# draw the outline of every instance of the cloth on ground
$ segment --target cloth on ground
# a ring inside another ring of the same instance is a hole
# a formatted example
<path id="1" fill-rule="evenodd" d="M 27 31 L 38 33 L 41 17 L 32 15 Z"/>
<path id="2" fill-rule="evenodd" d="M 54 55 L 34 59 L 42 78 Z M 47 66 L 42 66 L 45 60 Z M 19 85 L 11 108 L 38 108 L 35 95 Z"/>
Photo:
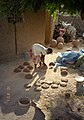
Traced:
<path id="1" fill-rule="evenodd" d="M 55 68 L 57 68 L 59 66 L 66 66 L 66 64 L 69 64 L 71 62 L 76 62 L 80 56 L 84 55 L 84 50 L 79 50 L 81 51 L 69 51 L 58 53 L 56 54 L 58 54 L 58 58 L 56 59 L 54 63 L 55 63 L 54 69 Z"/>

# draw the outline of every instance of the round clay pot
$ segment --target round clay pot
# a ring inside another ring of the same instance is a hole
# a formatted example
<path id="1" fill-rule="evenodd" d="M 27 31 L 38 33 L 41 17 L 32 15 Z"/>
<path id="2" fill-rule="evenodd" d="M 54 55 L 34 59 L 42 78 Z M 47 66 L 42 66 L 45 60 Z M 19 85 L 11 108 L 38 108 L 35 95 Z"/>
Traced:
<path id="1" fill-rule="evenodd" d="M 28 79 L 32 79 L 34 77 L 30 74 L 26 74 L 25 78 Z"/>
<path id="2" fill-rule="evenodd" d="M 57 45 L 57 40 L 52 39 L 50 47 L 56 47 Z"/>
<path id="3" fill-rule="evenodd" d="M 57 42 L 59 43 L 60 42 L 64 43 L 64 38 L 60 36 L 57 38 Z"/>
<path id="4" fill-rule="evenodd" d="M 78 47 L 78 46 L 80 42 L 79 40 L 73 40 L 72 43 L 73 47 Z"/>
<path id="5" fill-rule="evenodd" d="M 57 46 L 58 49 L 63 49 L 63 43 L 61 42 L 59 42 Z"/>
<path id="6" fill-rule="evenodd" d="M 66 70 L 62 70 L 61 73 L 62 76 L 64 76 L 68 75 L 68 71 Z"/>
<path id="7" fill-rule="evenodd" d="M 23 108 L 26 107 L 30 107 L 31 102 L 30 98 L 26 97 L 24 98 L 22 98 L 18 100 L 18 105 Z"/>

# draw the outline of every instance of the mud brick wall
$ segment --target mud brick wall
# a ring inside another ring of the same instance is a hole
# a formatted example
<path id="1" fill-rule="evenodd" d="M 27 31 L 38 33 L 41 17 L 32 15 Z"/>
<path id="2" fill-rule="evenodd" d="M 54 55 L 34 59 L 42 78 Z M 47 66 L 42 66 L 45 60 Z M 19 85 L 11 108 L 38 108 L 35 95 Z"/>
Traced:
<path id="1" fill-rule="evenodd" d="M 23 22 L 21 23 L 16 23 L 16 31 L 17 47 L 17 55 L 23 54 L 26 51 L 30 48 L 31 48 L 32 44 L 37 43 L 45 44 L 43 43 L 47 40 L 48 41 L 50 37 L 50 22 L 52 21 L 48 20 L 51 18 L 49 17 L 45 14 L 45 11 L 40 11 L 36 13 L 29 13 L 27 12 L 23 14 Z M 15 36 L 14 25 L 12 23 L 8 23 L 8 22 L 7 18 L 5 18 L 0 20 L 0 61 L 4 61 L 5 59 L 5 61 L 16 57 L 15 48 Z"/>

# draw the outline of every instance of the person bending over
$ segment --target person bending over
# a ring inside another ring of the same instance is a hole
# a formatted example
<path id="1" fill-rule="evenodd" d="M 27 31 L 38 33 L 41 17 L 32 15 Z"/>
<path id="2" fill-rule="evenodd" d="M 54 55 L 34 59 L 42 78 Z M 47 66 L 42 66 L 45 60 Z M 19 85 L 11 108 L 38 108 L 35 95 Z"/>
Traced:
<path id="1" fill-rule="evenodd" d="M 52 48 L 48 47 L 50 48 L 47 48 L 40 44 L 36 43 L 37 44 L 33 44 L 32 47 L 32 58 L 34 65 L 35 69 L 39 63 L 40 67 L 42 65 L 46 65 L 45 62 L 45 55 L 47 54 L 51 54 L 53 52 Z"/>

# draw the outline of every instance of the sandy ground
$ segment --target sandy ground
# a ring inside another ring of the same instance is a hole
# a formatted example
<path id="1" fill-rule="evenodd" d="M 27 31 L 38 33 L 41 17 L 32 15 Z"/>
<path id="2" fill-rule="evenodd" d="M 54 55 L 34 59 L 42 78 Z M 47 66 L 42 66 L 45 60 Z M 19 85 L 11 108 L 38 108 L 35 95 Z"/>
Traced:
<path id="1" fill-rule="evenodd" d="M 47 70 L 42 70 L 40 69 L 34 72 L 32 69 L 30 73 L 33 73 L 33 78 L 31 79 L 26 79 L 25 76 L 28 73 L 23 72 L 23 69 L 22 71 L 18 73 L 14 73 L 14 69 L 20 65 L 22 65 L 24 61 L 22 58 L 9 62 L 0 64 L 0 120 L 23 120 L 45 120 L 43 119 L 50 120 L 72 120 L 72 118 L 66 114 L 66 113 L 65 109 L 68 101 L 71 106 L 72 110 L 76 112 L 78 114 L 82 116 L 84 116 L 84 87 L 80 91 L 76 84 L 74 77 L 78 75 L 81 75 L 80 71 L 72 68 L 70 66 L 68 69 L 68 75 L 64 77 L 65 76 L 61 76 L 59 67 L 55 73 L 53 70 L 54 69 L 49 69 L 49 64 L 51 61 L 55 61 L 56 57 L 57 57 L 56 53 L 59 52 L 64 51 L 71 46 L 69 45 L 71 44 L 65 44 L 63 49 L 61 50 L 54 49 L 54 53 L 51 55 L 46 55 L 46 61 L 45 61 L 48 67 Z M 17 101 L 21 98 L 24 98 L 22 97 L 27 97 L 32 98 L 30 99 L 36 103 L 36 105 L 32 103 L 29 109 L 25 108 L 21 108 L 18 105 Z M 63 86 L 58 85 L 58 88 L 53 88 L 52 89 L 51 84 L 56 84 L 61 82 L 61 79 L 66 79 L 68 80 L 67 85 L 66 87 L 61 87 Z M 35 83 L 40 83 L 40 85 L 41 91 L 35 91 Z M 70 96 L 69 100 L 66 101 L 65 98 L 65 94 L 66 92 L 70 93 L 71 96 Z M 48 85 L 49 84 L 47 89 L 43 88 L 41 83 L 45 84 L 45 81 Z M 27 89 L 23 86 L 26 84 L 30 84 L 31 86 L 31 87 Z M 8 101 L 7 95 L 10 94 L 10 100 Z M 84 50 L 84 44 L 82 44 L 80 48 L 79 46 L 80 50 L 82 47 Z M 80 105 L 80 112 L 77 111 L 79 107 Z M 30 61 L 29 61 L 32 66 L 33 66 L 32 62 Z M 76 48 L 74 48 L 74 50 L 79 50 Z M 39 109 L 40 107 L 41 111 Z"/>

